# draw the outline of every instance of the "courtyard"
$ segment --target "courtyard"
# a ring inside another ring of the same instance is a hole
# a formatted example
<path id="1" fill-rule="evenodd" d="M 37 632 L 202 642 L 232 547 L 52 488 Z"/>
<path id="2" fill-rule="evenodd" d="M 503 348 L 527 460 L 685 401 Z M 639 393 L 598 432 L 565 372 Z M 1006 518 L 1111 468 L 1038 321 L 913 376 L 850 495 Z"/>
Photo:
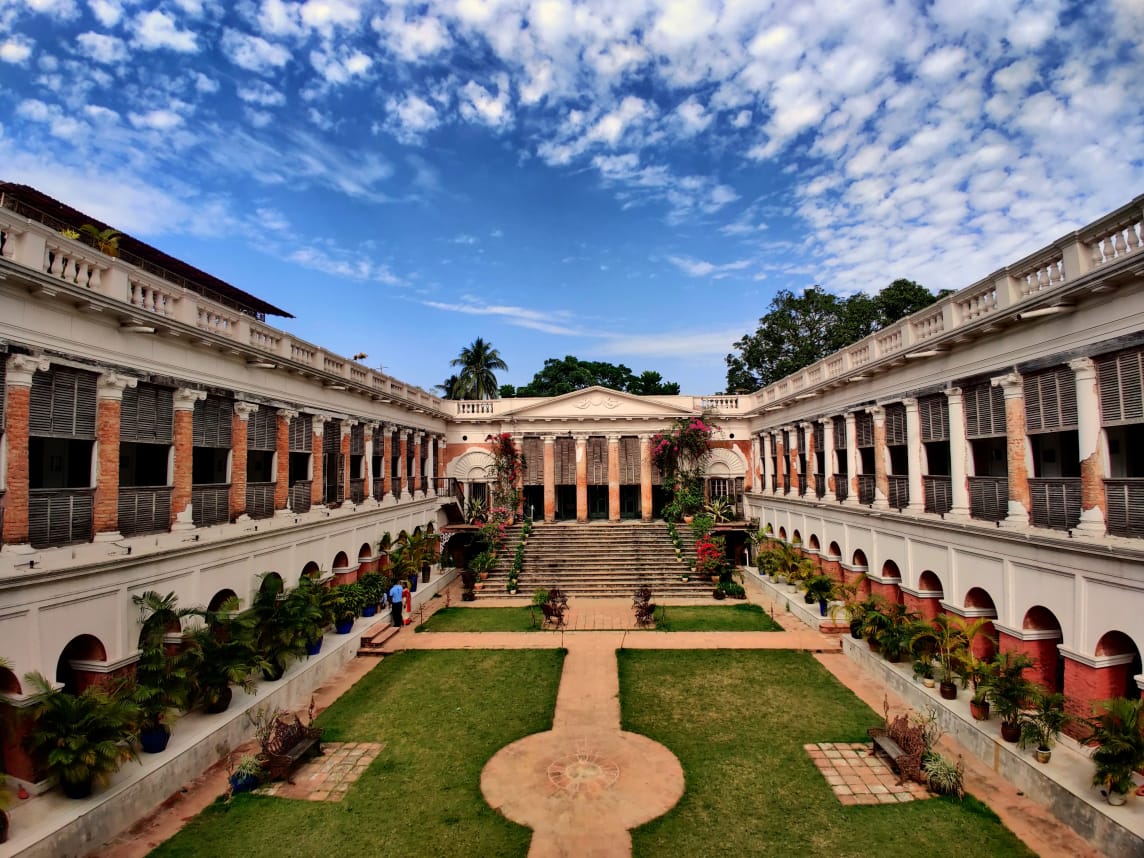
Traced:
<path id="1" fill-rule="evenodd" d="M 372 668 L 351 663 L 358 675 L 317 719 L 327 742 L 380 744 L 380 751 L 338 800 L 309 801 L 259 794 L 217 798 L 151 853 L 157 856 L 277 855 L 287 843 L 291 854 L 446 855 L 620 855 L 959 854 L 967 850 L 994 856 L 1052 854 L 1064 843 L 1077 855 L 1098 854 L 1035 805 L 1001 808 L 1024 842 L 979 798 L 1014 797 L 981 767 L 969 765 L 966 799 L 897 797 L 867 804 L 845 801 L 817 768 L 812 746 L 864 742 L 866 729 L 882 721 L 870 695 L 886 693 L 872 684 L 854 692 L 835 673 L 856 674 L 833 640 L 806 629 L 779 609 L 782 626 L 795 631 L 629 633 L 624 600 L 582 600 L 567 632 L 401 630 L 390 654 Z M 492 628 L 509 616 L 497 605 L 448 609 L 452 628 Z M 737 606 L 675 606 L 674 613 L 708 629 L 726 627 Z M 178 826 L 159 819 L 130 843 L 130 854 L 145 854 L 153 838 Z M 870 795 L 892 775 L 874 770 Z M 123 841 L 107 846 L 103 854 L 127 854 Z"/>

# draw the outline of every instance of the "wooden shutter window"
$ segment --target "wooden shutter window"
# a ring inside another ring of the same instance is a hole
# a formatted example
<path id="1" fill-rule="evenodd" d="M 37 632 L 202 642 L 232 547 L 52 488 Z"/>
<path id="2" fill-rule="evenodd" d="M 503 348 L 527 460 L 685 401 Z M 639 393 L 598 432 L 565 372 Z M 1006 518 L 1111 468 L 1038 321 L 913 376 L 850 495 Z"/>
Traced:
<path id="1" fill-rule="evenodd" d="M 620 439 L 619 445 L 620 473 L 620 484 L 625 485 L 634 485 L 640 483 L 640 466 L 639 441 L 637 437 L 625 436 Z"/>
<path id="2" fill-rule="evenodd" d="M 291 452 L 310 452 L 312 448 L 312 416 L 308 414 L 301 414 L 296 417 L 292 418 L 289 425 L 289 448 Z M 383 435 L 379 434 L 377 444 L 381 442 Z"/>
<path id="3" fill-rule="evenodd" d="M 1113 425 L 1144 421 L 1144 350 L 1132 350 L 1100 359 L 1097 363 L 1098 368 L 1102 424 Z"/>
<path id="4" fill-rule="evenodd" d="M 1026 431 L 1031 433 L 1059 431 L 1078 427 L 1075 375 L 1069 367 L 1058 367 L 1046 371 L 1024 376 L 1023 381 L 1026 423 Z"/>
<path id="5" fill-rule="evenodd" d="M 857 441 L 856 446 L 860 448 L 874 446 L 873 416 L 866 412 L 858 412 L 855 416 Z"/>
<path id="6" fill-rule="evenodd" d="M 823 452 L 825 444 L 824 439 L 824 424 L 815 421 L 813 430 L 814 448 L 816 452 Z"/>
<path id="7" fill-rule="evenodd" d="M 575 440 L 571 438 L 557 438 L 555 442 L 555 459 L 556 485 L 574 485 L 576 481 L 575 460 Z"/>
<path id="8" fill-rule="evenodd" d="M 341 427 L 341 421 L 336 419 L 326 421 L 324 426 L 323 443 L 323 452 L 329 454 L 336 454 L 340 452 Z M 394 449 L 397 450 L 397 444 L 394 444 Z"/>
<path id="9" fill-rule="evenodd" d="M 949 440 L 948 398 L 943 394 L 924 397 L 919 399 L 919 412 L 921 432 L 921 439 L 924 442 Z"/>
<path id="10" fill-rule="evenodd" d="M 845 450 L 847 447 L 846 422 L 844 417 L 833 417 L 834 439 L 834 450 Z"/>
<path id="11" fill-rule="evenodd" d="M 600 436 L 593 436 L 588 439 L 587 449 L 588 463 L 588 485 L 608 484 L 608 464 L 607 439 Z"/>
<path id="12" fill-rule="evenodd" d="M 204 399 L 195 403 L 193 415 L 193 445 L 200 447 L 230 448 L 232 444 L 232 426 L 233 400 L 208 396 Z"/>
<path id="13" fill-rule="evenodd" d="M 890 446 L 903 445 L 907 443 L 905 406 L 901 403 L 889 403 L 885 407 L 886 444 Z"/>
<path id="14" fill-rule="evenodd" d="M 143 383 L 139 383 L 135 388 L 124 388 L 121 405 L 120 436 L 122 441 L 144 443 L 171 444 L 173 435 L 173 390 Z"/>
<path id="15" fill-rule="evenodd" d="M 524 458 L 524 484 L 529 485 L 543 485 L 543 442 L 541 438 L 534 436 L 524 437 L 521 447 L 521 451 Z"/>
<path id="16" fill-rule="evenodd" d="M 994 386 L 987 383 L 966 387 L 964 393 L 964 403 L 966 423 L 966 433 L 969 438 L 1004 436 L 1006 432 L 1004 393 L 1000 386 Z"/>
<path id="17" fill-rule="evenodd" d="M 45 372 L 38 371 L 34 374 L 30 395 L 29 431 L 32 435 L 89 439 L 95 439 L 96 403 L 96 374 L 63 367 L 54 367 Z"/>
<path id="18" fill-rule="evenodd" d="M 253 450 L 272 451 L 276 450 L 277 416 L 275 410 L 263 407 L 251 414 L 248 419 L 247 432 L 247 448 Z"/>
<path id="19" fill-rule="evenodd" d="M 364 455 L 365 450 L 364 429 L 364 425 L 360 424 L 351 427 L 350 440 L 350 455 Z"/>

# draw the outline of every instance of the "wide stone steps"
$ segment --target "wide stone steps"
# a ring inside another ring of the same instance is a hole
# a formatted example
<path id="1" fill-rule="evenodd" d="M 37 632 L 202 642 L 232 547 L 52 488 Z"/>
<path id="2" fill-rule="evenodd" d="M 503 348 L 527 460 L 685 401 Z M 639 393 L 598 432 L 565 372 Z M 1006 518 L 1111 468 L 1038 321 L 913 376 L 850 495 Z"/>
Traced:
<path id="1" fill-rule="evenodd" d="M 588 597 L 630 597 L 638 587 L 645 585 L 652 589 L 654 599 L 667 596 L 701 597 L 710 594 L 711 583 L 696 580 L 682 581 L 680 576 L 689 572 L 688 562 L 695 560 L 691 533 L 681 529 L 683 546 L 682 561 L 677 559 L 667 526 L 661 522 L 645 523 L 626 523 L 535 524 L 526 543 L 522 568 L 518 581 L 518 598 L 529 598 L 535 589 L 559 586 L 571 596 Z M 505 597 L 508 575 L 520 536 L 520 527 L 509 528 L 504 553 L 478 592 L 478 598 Z"/>

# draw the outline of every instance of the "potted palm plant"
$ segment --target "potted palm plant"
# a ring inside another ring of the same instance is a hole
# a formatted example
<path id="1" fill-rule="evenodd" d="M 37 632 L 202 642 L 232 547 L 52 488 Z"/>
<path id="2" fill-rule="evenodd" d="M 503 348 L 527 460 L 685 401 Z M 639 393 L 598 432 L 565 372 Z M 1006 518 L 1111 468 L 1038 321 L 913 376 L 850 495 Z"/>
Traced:
<path id="1" fill-rule="evenodd" d="M 237 613 L 238 600 L 232 597 L 216 611 L 204 610 L 195 611 L 203 620 L 203 624 L 188 633 L 188 638 L 198 651 L 195 679 L 196 696 L 204 702 L 206 712 L 212 714 L 224 712 L 230 704 L 233 694 L 231 686 L 236 685 L 248 693 L 253 693 L 256 685 L 253 673 L 269 668 L 269 663 L 255 647 L 254 616 L 248 613 Z"/>
<path id="2" fill-rule="evenodd" d="M 1144 765 L 1144 699 L 1113 698 L 1102 702 L 1103 712 L 1087 721 L 1091 731 L 1088 743 L 1100 743 L 1091 757 L 1095 766 L 1093 785 L 1102 789 L 1110 805 L 1124 805 L 1133 786 L 1133 772 Z"/>
<path id="3" fill-rule="evenodd" d="M 1065 698 L 1063 694 L 1040 690 L 1034 695 L 1033 706 L 1028 710 L 1022 711 L 1019 716 L 1021 730 L 1019 745 L 1023 749 L 1033 746 L 1036 760 L 1045 765 L 1050 761 L 1052 748 L 1060 732 L 1072 719 L 1065 709 Z"/>
<path id="4" fill-rule="evenodd" d="M 297 627 L 300 639 L 304 642 L 307 657 L 317 655 L 321 650 L 325 630 L 333 622 L 330 590 L 313 578 L 303 576 L 296 587 L 287 594 L 287 599 L 290 603 L 288 613 Z"/>
<path id="5" fill-rule="evenodd" d="M 269 682 L 280 679 L 291 662 L 305 656 L 307 639 L 309 602 L 305 597 L 291 598 L 291 594 L 285 592 L 281 579 L 276 576 L 267 576 L 258 590 L 250 611 L 254 619 L 255 644 L 258 651 L 268 664 L 263 670 L 263 677 Z"/>
<path id="6" fill-rule="evenodd" d="M 1023 675 L 1025 670 L 1033 666 L 1036 662 L 1024 652 L 999 652 L 994 660 L 995 672 L 987 680 L 985 693 L 993 709 L 1001 719 L 1001 734 L 1004 741 L 1017 742 L 1021 734 L 1019 718 L 1022 707 L 1036 693 L 1036 686 Z"/>
<path id="7" fill-rule="evenodd" d="M 169 740 L 171 727 L 179 712 L 189 707 L 193 686 L 193 679 L 199 650 L 182 644 L 168 645 L 166 639 L 169 630 L 180 628 L 181 620 L 192 613 L 192 609 L 179 609 L 174 592 L 161 597 L 155 590 L 132 596 L 135 605 L 140 609 L 143 625 L 140 637 L 140 652 L 133 681 L 126 686 L 126 692 L 139 711 L 139 739 L 143 752 L 156 753 L 165 750 Z"/>
<path id="8" fill-rule="evenodd" d="M 364 604 L 364 595 L 360 586 L 355 583 L 340 585 L 334 588 L 332 595 L 335 629 L 338 634 L 348 634 L 352 629 L 355 620 Z"/>
<path id="9" fill-rule="evenodd" d="M 812 602 L 817 600 L 821 616 L 826 616 L 828 603 L 834 595 L 835 587 L 833 579 L 825 575 L 817 575 L 806 580 L 806 593 Z"/>
<path id="10" fill-rule="evenodd" d="M 98 686 L 91 686 L 78 695 L 55 689 L 41 673 L 25 674 L 25 681 L 40 698 L 34 709 L 35 723 L 29 738 L 30 749 L 41 758 L 49 776 L 55 776 L 66 796 L 77 799 L 89 797 L 94 784 L 104 784 L 127 760 L 138 759 L 135 749 L 133 727 L 139 720 L 139 710 L 127 696 L 114 696 Z"/>

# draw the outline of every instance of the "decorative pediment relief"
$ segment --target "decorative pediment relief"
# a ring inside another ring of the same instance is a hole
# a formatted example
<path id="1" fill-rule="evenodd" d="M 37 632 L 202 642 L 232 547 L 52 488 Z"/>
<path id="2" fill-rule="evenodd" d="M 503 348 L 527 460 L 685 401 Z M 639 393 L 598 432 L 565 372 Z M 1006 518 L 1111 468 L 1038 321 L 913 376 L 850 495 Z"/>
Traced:
<path id="1" fill-rule="evenodd" d="M 679 417 L 696 413 L 681 403 L 691 404 L 691 397 L 641 397 L 597 386 L 550 398 L 526 400 L 518 408 L 509 410 L 504 414 L 518 420 L 542 420 L 601 417 L 611 419 L 661 419 L 666 421 Z"/>

